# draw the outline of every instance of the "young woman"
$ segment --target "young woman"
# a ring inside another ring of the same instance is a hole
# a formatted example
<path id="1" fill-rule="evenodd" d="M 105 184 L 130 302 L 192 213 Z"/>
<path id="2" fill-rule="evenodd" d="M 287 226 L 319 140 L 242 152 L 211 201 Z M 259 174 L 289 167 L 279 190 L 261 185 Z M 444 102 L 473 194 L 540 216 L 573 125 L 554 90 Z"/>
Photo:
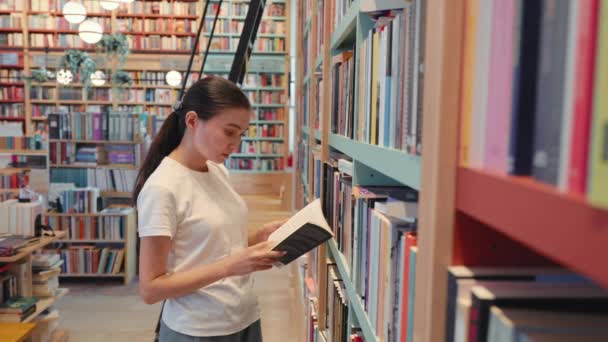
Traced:
<path id="1" fill-rule="evenodd" d="M 140 238 L 140 296 L 149 304 L 164 300 L 159 336 L 160 341 L 189 341 L 240 342 L 261 341 L 260 318 L 256 298 L 252 291 L 251 272 L 269 269 L 284 253 L 270 250 L 270 244 L 266 241 L 270 233 L 279 227 L 280 222 L 272 222 L 253 234 L 248 234 L 246 204 L 230 184 L 227 170 L 223 165 L 224 160 L 239 146 L 241 136 L 248 128 L 252 110 L 247 98 L 238 87 L 231 82 L 219 77 L 207 77 L 196 82 L 186 93 L 181 108 L 169 115 L 153 142 L 137 178 L 133 196 L 138 212 L 138 230 Z"/>

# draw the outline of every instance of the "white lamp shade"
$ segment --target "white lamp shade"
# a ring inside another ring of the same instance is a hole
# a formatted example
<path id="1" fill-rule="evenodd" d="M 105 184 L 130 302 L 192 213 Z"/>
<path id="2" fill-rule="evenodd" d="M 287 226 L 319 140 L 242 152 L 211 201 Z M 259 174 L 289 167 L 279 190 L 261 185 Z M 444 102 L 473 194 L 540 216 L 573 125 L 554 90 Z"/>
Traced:
<path id="1" fill-rule="evenodd" d="M 85 7 L 80 3 L 72 1 L 68 1 L 64 6 L 62 10 L 64 17 L 67 21 L 71 23 L 76 24 L 80 23 L 86 19 L 87 12 Z"/>
<path id="2" fill-rule="evenodd" d="M 122 0 L 123 3 L 132 3 L 135 1 L 133 0 Z"/>
<path id="3" fill-rule="evenodd" d="M 63 85 L 66 85 L 71 83 L 73 79 L 73 75 L 71 71 L 66 69 L 62 69 L 57 72 L 57 82 Z"/>
<path id="4" fill-rule="evenodd" d="M 182 80 L 182 76 L 180 72 L 174 70 L 170 71 L 166 74 L 166 81 L 168 85 L 173 86 L 178 86 L 181 84 Z"/>
<path id="5" fill-rule="evenodd" d="M 94 44 L 100 41 L 102 37 L 103 32 L 102 28 L 100 24 L 94 21 L 90 20 L 86 20 L 80 24 L 79 29 L 79 35 L 81 39 L 85 42 L 90 44 Z"/>
<path id="6" fill-rule="evenodd" d="M 90 76 L 92 84 L 95 86 L 101 86 L 105 84 L 106 82 L 106 75 L 101 70 L 97 70 Z"/>
<path id="7" fill-rule="evenodd" d="M 119 7 L 121 0 L 99 0 L 101 7 L 107 10 L 113 10 Z"/>

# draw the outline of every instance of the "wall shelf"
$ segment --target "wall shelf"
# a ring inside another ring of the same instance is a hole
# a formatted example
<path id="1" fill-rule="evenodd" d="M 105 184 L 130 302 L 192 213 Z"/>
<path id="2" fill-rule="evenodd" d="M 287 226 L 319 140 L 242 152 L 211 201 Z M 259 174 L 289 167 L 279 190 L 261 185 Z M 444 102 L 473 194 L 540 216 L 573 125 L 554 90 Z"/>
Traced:
<path id="1" fill-rule="evenodd" d="M 349 156 L 355 160 L 362 163 L 395 180 L 416 190 L 420 190 L 420 180 L 421 160 L 419 156 L 411 155 L 403 151 L 396 150 L 368 144 L 352 140 L 336 134 L 330 134 L 329 139 L 329 145 Z"/>
<path id="2" fill-rule="evenodd" d="M 586 275 L 608 287 L 608 267 L 597 267 L 598 260 L 604 259 L 608 241 L 608 210 L 594 208 L 583 198 L 569 194 L 562 193 L 550 186 L 539 183 L 530 178 L 494 174 L 481 170 L 466 168 L 459 168 L 458 173 L 456 206 L 458 210 L 488 225 L 513 239 L 554 260 Z"/>

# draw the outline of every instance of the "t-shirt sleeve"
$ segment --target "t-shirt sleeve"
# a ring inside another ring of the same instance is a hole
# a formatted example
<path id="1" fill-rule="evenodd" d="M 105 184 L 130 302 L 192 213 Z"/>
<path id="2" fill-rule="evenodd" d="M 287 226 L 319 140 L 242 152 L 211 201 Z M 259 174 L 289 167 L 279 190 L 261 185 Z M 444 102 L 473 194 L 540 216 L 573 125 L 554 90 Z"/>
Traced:
<path id="1" fill-rule="evenodd" d="M 140 237 L 153 236 L 166 236 L 174 238 L 177 227 L 177 217 L 175 197 L 171 191 L 161 186 L 151 185 L 144 186 L 137 199 L 138 222 L 138 232 Z"/>

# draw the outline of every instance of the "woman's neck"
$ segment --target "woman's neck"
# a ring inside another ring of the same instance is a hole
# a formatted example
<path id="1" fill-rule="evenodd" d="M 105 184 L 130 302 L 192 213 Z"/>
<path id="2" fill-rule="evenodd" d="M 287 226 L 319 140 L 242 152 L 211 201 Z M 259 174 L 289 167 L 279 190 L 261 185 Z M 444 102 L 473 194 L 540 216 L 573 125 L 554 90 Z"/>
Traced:
<path id="1" fill-rule="evenodd" d="M 202 156 L 193 148 L 189 148 L 182 143 L 174 150 L 168 156 L 185 166 L 193 170 L 201 172 L 208 172 L 207 159 Z"/>

